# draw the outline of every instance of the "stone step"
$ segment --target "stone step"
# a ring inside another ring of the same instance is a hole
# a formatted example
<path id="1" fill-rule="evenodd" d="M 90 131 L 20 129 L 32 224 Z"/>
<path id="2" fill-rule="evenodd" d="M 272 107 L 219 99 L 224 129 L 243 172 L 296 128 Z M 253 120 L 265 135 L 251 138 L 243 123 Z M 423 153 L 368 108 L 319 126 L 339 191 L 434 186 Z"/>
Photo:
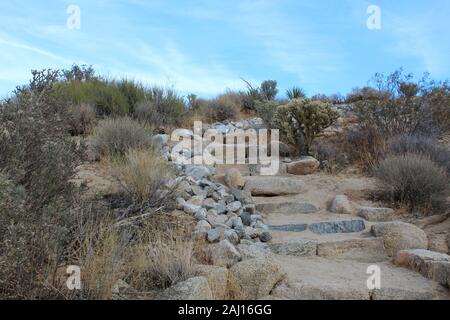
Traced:
<path id="1" fill-rule="evenodd" d="M 341 221 L 337 221 L 323 222 L 313 223 L 308 226 L 309 230 L 313 232 L 318 234 L 335 233 L 347 233 L 360 232 L 366 229 L 365 224 L 363 220 L 345 220 Z"/>
<path id="2" fill-rule="evenodd" d="M 318 256 L 325 257 L 332 257 L 341 259 L 352 260 L 363 262 L 372 262 L 385 261 L 389 259 L 388 255 L 386 254 L 382 238 L 357 238 L 353 239 L 321 242 L 318 245 L 317 252 Z"/>
<path id="3" fill-rule="evenodd" d="M 375 263 L 380 269 L 381 273 L 381 289 L 372 289 L 367 287 L 367 280 L 370 275 L 366 272 L 374 263 L 335 259 L 316 256 L 307 256 L 277 255 L 277 261 L 285 270 L 287 274 L 286 280 L 274 289 L 271 294 L 271 298 L 278 299 L 301 300 L 339 300 L 348 299 L 381 300 L 407 300 L 411 299 L 426 300 L 441 299 L 446 300 L 450 299 L 449 291 L 435 282 L 407 269 L 397 267 L 387 260 Z"/>
<path id="4" fill-rule="evenodd" d="M 268 245 L 271 251 L 276 254 L 280 255 L 299 256 L 317 256 L 317 251 L 318 241 L 314 240 L 304 239 L 297 239 L 299 240 L 294 240 L 283 242 L 273 243 L 269 243 Z"/>
<path id="5" fill-rule="evenodd" d="M 286 224 L 284 225 L 270 225 L 268 226 L 270 230 L 275 231 L 294 232 L 302 232 L 306 230 L 307 230 L 308 226 L 307 224 Z"/>
<path id="6" fill-rule="evenodd" d="M 303 202 L 291 202 L 266 203 L 261 203 L 256 205 L 256 210 L 266 213 L 270 213 L 291 214 L 308 214 L 316 212 L 321 209 L 311 203 Z"/>
<path id="7" fill-rule="evenodd" d="M 283 177 L 277 176 L 246 176 L 244 178 L 246 182 L 244 189 L 250 191 L 253 196 L 274 196 L 283 195 L 298 194 L 304 191 L 305 187 L 304 182 L 298 179 L 294 178 Z"/>
<path id="8" fill-rule="evenodd" d="M 414 249 L 412 250 L 402 250 L 397 253 L 394 258 L 394 262 L 396 265 L 408 268 L 419 273 L 425 277 L 433 280 L 450 289 L 450 255 L 422 249 Z"/>

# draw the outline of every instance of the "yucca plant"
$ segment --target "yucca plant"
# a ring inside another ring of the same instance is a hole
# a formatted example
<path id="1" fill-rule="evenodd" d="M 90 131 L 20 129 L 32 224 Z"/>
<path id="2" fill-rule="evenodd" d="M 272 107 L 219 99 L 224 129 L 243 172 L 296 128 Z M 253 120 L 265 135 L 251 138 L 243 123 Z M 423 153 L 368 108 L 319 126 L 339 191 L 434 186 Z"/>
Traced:
<path id="1" fill-rule="evenodd" d="M 297 99 L 301 99 L 306 98 L 306 95 L 302 88 L 296 87 L 295 86 L 287 90 L 286 93 L 289 99 L 290 100 Z"/>

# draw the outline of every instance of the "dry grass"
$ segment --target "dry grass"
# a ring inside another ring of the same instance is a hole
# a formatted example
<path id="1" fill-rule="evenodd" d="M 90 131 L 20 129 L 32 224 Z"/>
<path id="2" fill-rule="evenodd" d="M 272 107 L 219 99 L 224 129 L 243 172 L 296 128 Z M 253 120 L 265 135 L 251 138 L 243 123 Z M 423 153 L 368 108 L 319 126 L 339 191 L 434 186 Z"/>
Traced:
<path id="1" fill-rule="evenodd" d="M 172 174 L 172 172 L 166 161 L 159 156 L 152 150 L 129 150 L 123 159 L 116 160 L 112 167 L 115 174 L 119 179 L 123 187 L 133 201 L 138 203 L 147 202 L 151 204 L 156 204 L 165 195 L 161 193 L 161 188 Z"/>
<path id="2" fill-rule="evenodd" d="M 151 131 L 138 122 L 126 117 L 122 118 L 108 119 L 101 121 L 94 130 L 94 134 L 91 138 L 91 144 L 92 150 L 96 159 L 106 156 L 122 155 L 126 154 L 129 149 L 144 149 L 152 147 L 152 136 Z"/>
<path id="3" fill-rule="evenodd" d="M 140 291 L 149 291 L 163 289 L 197 275 L 195 265 L 197 261 L 194 256 L 194 243 L 190 239 L 192 221 L 179 217 L 168 214 L 155 214 L 147 220 L 140 226 L 136 236 L 137 240 L 135 245 L 132 249 L 131 257 L 128 265 L 129 269 L 127 281 L 135 288 Z"/>
<path id="4" fill-rule="evenodd" d="M 81 268 L 82 296 L 83 299 L 111 299 L 112 289 L 119 279 L 121 279 L 121 274 L 127 261 L 127 247 L 121 240 L 120 232 L 115 228 L 112 221 L 105 220 L 96 225 L 89 225 L 85 235 L 80 244 L 78 262 Z"/>

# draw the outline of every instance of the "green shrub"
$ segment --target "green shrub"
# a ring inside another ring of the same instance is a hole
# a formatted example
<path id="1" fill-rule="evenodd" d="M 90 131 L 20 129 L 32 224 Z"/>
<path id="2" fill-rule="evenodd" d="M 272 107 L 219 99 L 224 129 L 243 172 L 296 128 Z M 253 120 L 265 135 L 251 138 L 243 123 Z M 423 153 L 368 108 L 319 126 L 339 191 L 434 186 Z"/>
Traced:
<path id="1" fill-rule="evenodd" d="M 446 193 L 448 186 L 448 179 L 444 170 L 441 168 L 430 159 L 422 155 L 410 154 L 398 155 L 389 156 L 380 162 L 380 163 L 374 170 L 375 176 L 379 178 L 382 183 L 382 194 L 388 199 L 397 203 L 404 204 L 411 210 L 420 208 L 423 209 L 431 209 L 437 203 L 445 200 Z"/>
<path id="2" fill-rule="evenodd" d="M 138 122 L 127 117 L 123 118 L 108 119 L 100 121 L 96 128 L 95 127 L 93 135 L 91 138 L 91 146 L 96 158 L 103 156 L 124 155 L 131 149 L 142 149 L 152 147 L 152 136 L 151 132 Z"/>
<path id="3" fill-rule="evenodd" d="M 166 89 L 157 87 L 153 87 L 146 91 L 146 100 L 139 102 L 134 111 L 134 116 L 140 121 L 146 124 L 154 127 L 173 126 L 179 125 L 183 121 L 183 117 L 186 115 L 187 107 L 183 97 L 179 96 L 176 92 L 171 89 Z"/>
<path id="4" fill-rule="evenodd" d="M 82 82 L 77 81 L 67 82 L 61 82 L 56 85 L 57 94 L 65 98 L 68 104 L 76 105 L 85 104 L 90 104 L 96 107 L 96 112 L 100 115 L 127 115 L 130 111 L 130 106 L 128 103 L 127 98 L 118 87 L 111 83 L 102 80 L 94 79 L 94 80 Z"/>
<path id="5" fill-rule="evenodd" d="M 314 139 L 328 127 L 334 124 L 337 120 L 340 114 L 332 108 L 330 104 L 314 101 L 295 99 L 285 105 L 279 106 L 274 116 L 274 122 L 275 124 L 285 136 L 292 145 L 296 147 L 299 153 L 309 154 L 311 145 Z"/>
<path id="6" fill-rule="evenodd" d="M 275 125 L 273 119 L 273 118 L 278 107 L 282 103 L 275 101 L 256 101 L 255 105 L 256 113 L 259 117 L 261 117 L 268 128 L 273 128 Z"/>
<path id="7" fill-rule="evenodd" d="M 61 102 L 53 91 L 57 75 L 56 71 L 33 71 L 33 78 L 29 85 L 18 89 L 13 98 L 3 103 L 0 108 L 0 208 L 0 297 L 7 298 L 34 299 L 40 297 L 53 298 L 62 296 L 55 288 L 54 275 L 64 259 L 64 249 L 70 238 L 70 229 L 73 224 L 70 208 L 77 191 L 70 181 L 83 156 L 83 149 L 76 146 L 67 133 L 64 110 L 60 110 Z"/>
<path id="8" fill-rule="evenodd" d="M 126 99 L 127 103 L 129 107 L 129 113 L 132 115 L 138 103 L 145 100 L 146 96 L 146 90 L 142 84 L 127 79 L 123 79 L 116 82 L 115 85 Z"/>

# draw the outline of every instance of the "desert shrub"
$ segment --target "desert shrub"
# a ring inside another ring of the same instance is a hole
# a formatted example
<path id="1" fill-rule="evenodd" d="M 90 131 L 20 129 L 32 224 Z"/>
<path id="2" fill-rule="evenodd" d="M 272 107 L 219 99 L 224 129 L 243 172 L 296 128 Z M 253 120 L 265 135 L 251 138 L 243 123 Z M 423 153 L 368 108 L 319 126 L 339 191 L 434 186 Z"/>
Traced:
<path id="1" fill-rule="evenodd" d="M 280 104 L 280 102 L 274 101 L 257 101 L 255 104 L 256 114 L 263 119 L 264 122 L 268 128 L 273 128 L 275 125 L 273 119 L 275 113 L 277 109 Z"/>
<path id="2" fill-rule="evenodd" d="M 286 94 L 289 100 L 300 99 L 304 99 L 306 98 L 306 94 L 302 88 L 296 87 L 294 86 L 286 91 Z"/>
<path id="3" fill-rule="evenodd" d="M 354 128 L 349 128 L 342 133 L 340 137 L 340 145 L 343 150 L 348 156 L 349 162 L 361 166 L 363 170 L 368 171 L 375 165 L 385 156 L 386 148 L 386 139 L 383 134 L 376 128 L 372 126 L 362 126 Z"/>
<path id="4" fill-rule="evenodd" d="M 64 98 L 68 104 L 74 105 L 87 104 L 95 105 L 96 111 L 99 115 L 126 115 L 131 111 L 126 97 L 117 86 L 104 80 L 96 79 L 88 81 L 71 81 L 59 82 L 56 86 L 57 94 Z"/>
<path id="5" fill-rule="evenodd" d="M 309 154 L 311 145 L 314 139 L 328 127 L 335 123 L 339 117 L 339 113 L 332 108 L 329 104 L 317 101 L 301 100 L 295 99 L 285 105 L 279 106 L 274 116 L 274 122 L 276 126 L 292 145 L 296 147 L 299 153 Z"/>
<path id="6" fill-rule="evenodd" d="M 151 132 L 138 122 L 127 117 L 101 120 L 94 130 L 93 136 L 91 138 L 91 146 L 94 153 L 97 158 L 101 156 L 125 155 L 128 150 L 133 149 L 139 149 L 150 148 L 152 145 L 152 136 Z"/>
<path id="7" fill-rule="evenodd" d="M 0 205 L 0 224 L 2 229 L 0 235 L 0 297 L 13 298 L 61 297 L 53 287 L 53 276 L 57 267 L 64 260 L 64 248 L 70 237 L 71 216 L 70 209 L 76 190 L 70 181 L 83 156 L 83 149 L 76 146 L 68 134 L 63 112 L 59 107 L 61 101 L 54 94 L 53 87 L 57 79 L 57 72 L 46 70 L 33 72 L 33 78 L 28 85 L 18 89 L 13 97 L 0 105 L 0 171 L 2 171 L 2 189 L 0 202 L 5 201 L 12 202 L 7 205 Z"/>
<path id="8" fill-rule="evenodd" d="M 441 131 L 446 132 L 450 130 L 450 86 L 448 82 L 445 82 L 441 84 L 435 84 L 434 87 L 425 94 L 424 97 L 428 102 L 429 107 L 431 111 L 434 123 L 438 126 Z"/>
<path id="9" fill-rule="evenodd" d="M 345 168 L 348 163 L 348 157 L 346 153 L 342 149 L 338 141 L 318 141 L 313 144 L 312 150 L 313 150 L 312 154 L 321 164 L 321 169 L 322 169 L 330 173 L 335 173 Z"/>
<path id="10" fill-rule="evenodd" d="M 406 205 L 410 210 L 419 208 L 430 209 L 435 204 L 440 201 L 445 201 L 445 193 L 448 187 L 448 179 L 444 170 L 441 168 L 430 159 L 422 155 L 410 154 L 398 155 L 389 156 L 383 160 L 374 168 L 374 174 L 382 183 L 382 194 L 388 199 L 395 202 Z"/>
<path id="11" fill-rule="evenodd" d="M 260 101 L 264 99 L 261 96 L 260 88 L 258 87 L 253 86 L 250 82 L 244 79 L 242 79 L 245 83 L 247 88 L 245 92 L 243 92 L 243 107 L 244 111 L 251 112 L 255 110 L 255 105 L 256 101 Z"/>
<path id="12" fill-rule="evenodd" d="M 240 108 L 234 96 L 232 96 L 225 94 L 217 97 L 217 98 L 207 101 L 201 108 L 201 112 L 204 116 L 206 121 L 215 122 L 221 122 L 227 120 L 236 120 L 238 117 Z"/>
<path id="13" fill-rule="evenodd" d="M 175 125 L 179 125 L 186 113 L 187 109 L 184 99 L 171 89 L 167 89 L 156 87 L 149 88 L 146 93 L 146 100 L 142 101 L 136 105 L 134 112 L 135 118 L 147 125 L 155 127 L 161 127 Z"/>
<path id="14" fill-rule="evenodd" d="M 152 150 L 129 150 L 123 159 L 116 164 L 114 170 L 116 175 L 121 182 L 124 188 L 133 202 L 141 203 L 145 202 L 151 206 L 155 206 L 164 202 L 169 202 L 170 200 L 167 194 L 162 193 L 161 187 L 165 185 L 172 174 L 172 172 L 167 162 L 158 155 Z"/>
<path id="15" fill-rule="evenodd" d="M 274 100 L 278 92 L 277 85 L 277 81 L 273 80 L 266 80 L 262 82 L 260 86 L 256 86 L 252 85 L 248 80 L 242 79 L 246 85 L 246 91 L 241 93 L 242 99 L 242 109 L 247 112 L 251 112 L 255 111 L 255 106 L 257 101 L 270 101 Z"/>
<path id="16" fill-rule="evenodd" d="M 146 96 L 146 90 L 142 84 L 137 82 L 125 79 L 120 80 L 114 83 L 125 98 L 128 104 L 129 114 L 133 114 L 136 107 L 138 103 L 145 100 Z"/>
<path id="17" fill-rule="evenodd" d="M 62 195 L 70 195 L 72 186 L 69 181 L 83 156 L 83 148 L 76 145 L 67 133 L 66 123 L 61 115 L 55 111 L 55 105 L 59 102 L 53 98 L 50 82 L 43 86 L 41 79 L 34 77 L 30 85 L 16 93 L 15 98 L 4 103 L 0 108 L 0 159 L 0 167 L 13 181 L 26 189 L 29 202 L 38 207 L 43 207 Z M 40 89 L 30 89 L 31 87 Z"/>
<path id="18" fill-rule="evenodd" d="M 359 123 L 366 126 L 370 125 L 375 127 L 387 137 L 399 134 L 406 133 L 410 134 L 419 133 L 429 135 L 436 134 L 436 127 L 432 115 L 432 110 L 428 98 L 431 86 L 425 77 L 416 83 L 412 81 L 412 74 L 405 75 L 401 69 L 387 76 L 380 74 L 376 74 L 373 80 L 375 88 L 367 88 L 355 92 L 346 100 L 352 102 L 352 111 L 358 117 Z"/>
<path id="19" fill-rule="evenodd" d="M 264 100 L 269 101 L 274 100 L 278 92 L 277 85 L 277 81 L 275 80 L 266 80 L 261 83 L 260 90 L 260 94 L 263 99 Z"/>
<path id="20" fill-rule="evenodd" d="M 86 134 L 89 134 L 93 128 L 96 118 L 96 114 L 95 109 L 93 106 L 86 104 L 79 105 L 73 105 L 68 108 L 67 117 L 67 121 L 69 129 L 69 133 L 74 136 Z"/>
<path id="21" fill-rule="evenodd" d="M 317 94 L 313 95 L 310 99 L 316 101 L 320 101 L 329 103 L 334 104 L 339 104 L 343 103 L 345 99 L 344 98 L 340 93 L 336 93 L 334 94 L 329 95 L 321 94 Z"/>
<path id="22" fill-rule="evenodd" d="M 68 82 L 75 81 L 81 82 L 84 81 L 90 81 L 96 79 L 97 79 L 97 77 L 94 70 L 91 66 L 74 64 L 70 69 L 64 70 L 61 71 L 63 81 L 70 81 Z"/>
<path id="23" fill-rule="evenodd" d="M 436 138 L 428 137 L 417 135 L 411 135 L 403 134 L 389 139 L 387 145 L 387 153 L 390 154 L 400 155 L 412 153 L 428 157 L 440 166 L 444 168 L 450 174 L 450 150 L 445 147 L 440 145 Z"/>

